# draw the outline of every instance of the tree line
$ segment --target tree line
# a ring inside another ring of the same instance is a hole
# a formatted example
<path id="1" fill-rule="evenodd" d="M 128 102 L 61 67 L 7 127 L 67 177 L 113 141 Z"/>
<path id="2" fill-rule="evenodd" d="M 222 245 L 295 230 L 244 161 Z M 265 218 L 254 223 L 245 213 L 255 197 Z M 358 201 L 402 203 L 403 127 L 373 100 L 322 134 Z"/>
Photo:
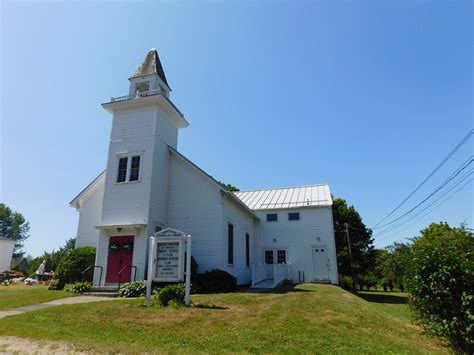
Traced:
<path id="1" fill-rule="evenodd" d="M 349 206 L 345 200 L 336 197 L 333 206 L 333 213 L 339 276 L 341 286 L 351 290 L 374 289 L 407 291 L 409 296 L 409 304 L 416 322 L 430 335 L 444 337 L 458 350 L 471 354 L 474 348 L 474 234 L 465 224 L 455 228 L 444 222 L 432 223 L 421 231 L 419 235 L 411 237 L 408 242 L 396 242 L 384 249 L 376 249 L 373 245 L 372 231 L 363 223 L 360 215 L 353 206 Z M 346 222 L 353 228 L 349 228 L 355 284 L 352 277 L 351 263 L 345 227 Z"/>

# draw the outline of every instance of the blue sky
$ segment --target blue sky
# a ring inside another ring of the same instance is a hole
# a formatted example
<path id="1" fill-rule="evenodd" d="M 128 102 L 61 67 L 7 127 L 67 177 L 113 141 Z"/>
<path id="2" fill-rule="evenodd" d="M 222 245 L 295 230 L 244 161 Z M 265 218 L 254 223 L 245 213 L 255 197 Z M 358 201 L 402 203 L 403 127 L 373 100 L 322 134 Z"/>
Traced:
<path id="1" fill-rule="evenodd" d="M 129 78 L 150 48 L 157 48 L 172 90 L 171 97 L 191 124 L 179 134 L 179 150 L 214 177 L 244 189 L 301 185 L 328 182 L 335 197 L 342 197 L 357 208 L 368 226 L 375 224 L 415 188 L 473 126 L 473 4 L 468 1 L 366 1 L 358 1 L 146 2 L 24 2 L 2 1 L 1 6 L 1 201 L 22 213 L 31 223 L 31 236 L 26 245 L 26 251 L 34 256 L 57 247 L 76 234 L 78 213 L 68 206 L 69 201 L 105 167 L 112 118 L 99 104 L 127 93 Z M 378 247 L 412 236 L 431 221 L 445 220 L 455 225 L 464 221 L 472 225 L 473 212 L 471 183 L 430 214 L 405 229 L 374 236 Z M 395 214 L 404 212 L 426 196 L 472 154 L 472 137 L 426 185 Z"/>

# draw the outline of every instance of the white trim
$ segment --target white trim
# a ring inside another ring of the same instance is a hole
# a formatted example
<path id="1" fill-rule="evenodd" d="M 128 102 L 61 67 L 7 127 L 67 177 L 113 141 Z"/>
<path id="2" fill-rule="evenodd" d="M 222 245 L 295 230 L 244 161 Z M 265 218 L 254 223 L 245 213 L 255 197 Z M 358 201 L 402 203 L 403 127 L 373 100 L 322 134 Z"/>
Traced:
<path id="1" fill-rule="evenodd" d="M 116 154 L 115 172 L 115 176 L 114 185 L 120 185 L 124 184 L 137 183 L 141 182 L 141 180 L 143 169 L 143 163 L 145 151 L 141 150 L 139 151 L 133 151 L 121 152 Z M 132 158 L 137 156 L 141 157 L 140 158 L 139 167 L 138 179 L 136 180 L 130 181 L 131 170 Z M 127 158 L 127 165 L 126 172 L 125 181 L 118 182 L 118 177 L 119 171 L 118 171 L 120 159 Z"/>

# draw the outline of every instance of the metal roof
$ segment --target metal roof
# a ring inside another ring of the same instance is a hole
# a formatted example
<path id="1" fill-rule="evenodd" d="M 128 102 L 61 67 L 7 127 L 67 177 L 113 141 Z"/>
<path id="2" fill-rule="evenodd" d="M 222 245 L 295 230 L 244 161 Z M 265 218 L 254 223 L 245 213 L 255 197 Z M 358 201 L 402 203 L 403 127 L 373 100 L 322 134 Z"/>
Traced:
<path id="1" fill-rule="evenodd" d="M 151 49 L 148 53 L 144 60 L 131 77 L 131 78 L 135 78 L 150 75 L 158 75 L 162 79 L 165 84 L 169 86 L 157 52 L 156 49 Z"/>
<path id="2" fill-rule="evenodd" d="M 282 209 L 308 207 L 315 207 L 332 206 L 332 199 L 329 187 L 326 183 L 320 185 L 316 185 L 284 188 L 268 189 L 249 191 L 243 191 L 235 192 L 235 195 L 246 205 L 252 210 L 261 210 Z"/>

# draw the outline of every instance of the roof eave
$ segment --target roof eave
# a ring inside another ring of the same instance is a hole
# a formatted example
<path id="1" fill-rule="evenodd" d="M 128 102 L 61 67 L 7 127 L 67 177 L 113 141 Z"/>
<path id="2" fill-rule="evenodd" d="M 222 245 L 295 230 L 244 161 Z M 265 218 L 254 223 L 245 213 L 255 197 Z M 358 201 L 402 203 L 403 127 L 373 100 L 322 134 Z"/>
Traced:
<path id="1" fill-rule="evenodd" d="M 106 170 L 104 170 L 91 182 L 77 195 L 70 201 L 69 206 L 77 209 L 81 207 L 78 204 L 79 200 L 94 184 L 100 180 L 100 179 L 106 172 Z"/>

